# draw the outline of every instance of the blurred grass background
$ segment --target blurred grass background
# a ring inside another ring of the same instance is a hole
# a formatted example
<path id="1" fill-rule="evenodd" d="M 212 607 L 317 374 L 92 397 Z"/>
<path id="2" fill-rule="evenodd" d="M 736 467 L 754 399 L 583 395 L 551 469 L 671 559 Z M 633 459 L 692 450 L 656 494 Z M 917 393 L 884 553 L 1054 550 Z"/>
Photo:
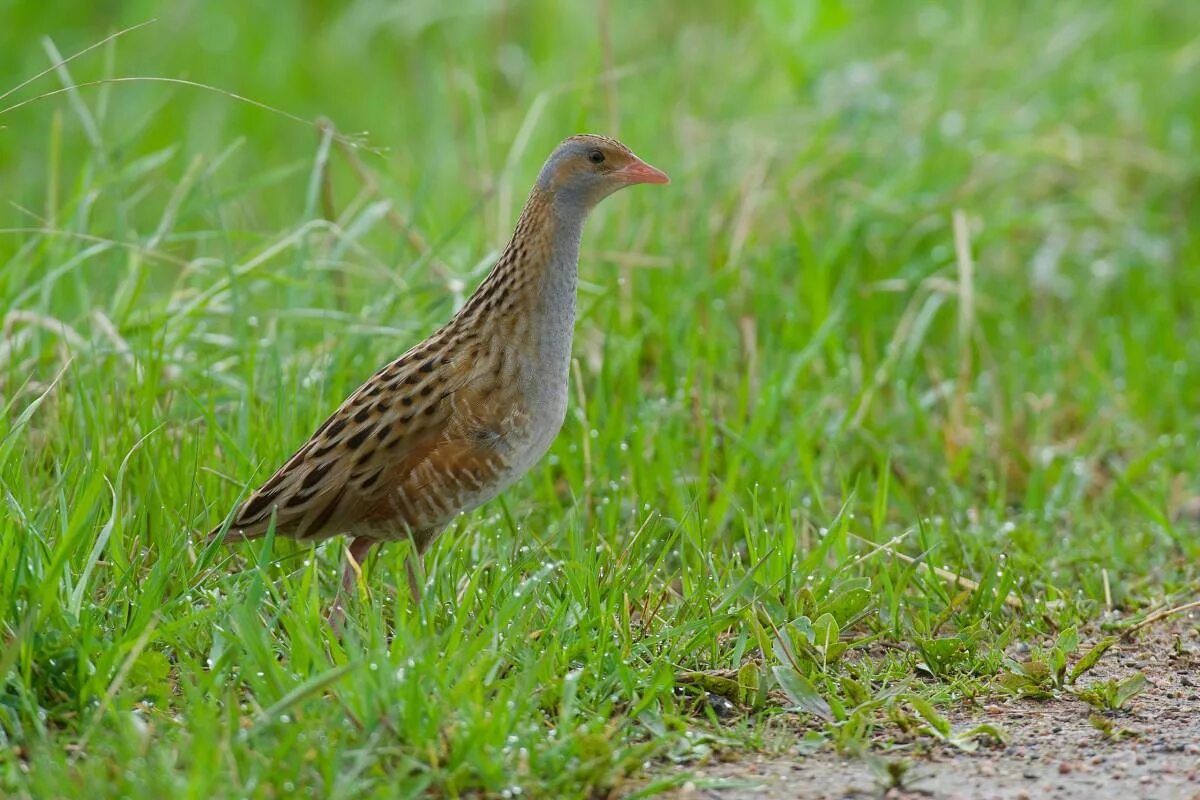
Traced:
<path id="1" fill-rule="evenodd" d="M 657 758 L 695 759 L 719 747 L 760 747 L 788 715 L 768 712 L 720 729 L 679 699 L 678 674 L 779 663 L 761 630 L 828 611 L 848 636 L 910 648 L 951 631 L 979 657 L 921 690 L 946 703 L 979 690 L 1007 642 L 1185 597 L 1196 591 L 1200 366 L 1197 196 L 1200 191 L 1200 6 L 1172 2 L 952 3 L 528 3 L 8 2 L 0 6 L 0 93 L 123 27 L 155 20 L 1 100 L 0 109 L 61 87 L 71 90 L 0 113 L 0 393 L 6 409 L 0 443 L 0 606 L 3 610 L 0 787 L 17 796 L 58 797 L 103 785 L 113 796 L 439 793 L 580 796 L 618 790 Z M 581 130 L 613 134 L 674 178 L 669 187 L 628 191 L 599 209 L 584 235 L 576 391 L 569 419 L 544 467 L 446 536 L 432 556 L 433 591 L 421 615 L 398 596 L 404 547 L 390 547 L 374 563 L 358 635 L 342 646 L 320 624 L 337 550 L 204 551 L 190 536 L 211 526 L 375 367 L 439 324 L 478 280 L 505 239 L 540 162 L 561 137 Z M 315 128 L 203 88 L 152 82 L 86 83 L 132 76 L 191 79 L 367 138 L 360 171 Z M 812 664 L 809 680 L 835 694 L 846 669 L 879 693 L 914 675 L 916 657 L 892 654 L 863 678 L 867 660 Z M 865 541 L 890 546 L 983 584 L 967 597 Z M 869 581 L 871 602 L 847 609 L 845 580 Z M 323 223 L 322 170 L 329 168 L 335 223 Z"/>

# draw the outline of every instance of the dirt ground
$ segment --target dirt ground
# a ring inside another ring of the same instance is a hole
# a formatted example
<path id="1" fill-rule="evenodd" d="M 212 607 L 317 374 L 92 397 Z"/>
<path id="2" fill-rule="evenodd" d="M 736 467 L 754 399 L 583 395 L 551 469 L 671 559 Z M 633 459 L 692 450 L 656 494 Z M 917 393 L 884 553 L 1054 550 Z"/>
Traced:
<path id="1" fill-rule="evenodd" d="M 1107 678 L 1125 678 L 1140 669 L 1150 682 L 1122 711 L 1109 714 L 1114 728 L 1129 734 L 1106 738 L 1088 720 L 1095 710 L 1077 698 L 1043 701 L 1000 699 L 962 715 L 949 714 L 956 726 L 987 721 L 1000 726 L 1008 736 L 1007 744 L 981 748 L 973 754 L 940 747 L 923 756 L 897 751 L 882 754 L 889 759 L 905 758 L 912 762 L 900 789 L 891 789 L 863 760 L 848 761 L 827 750 L 814 755 L 766 756 L 689 767 L 694 777 L 672 796 L 679 799 L 730 800 L 800 798 L 818 800 L 857 798 L 1000 800 L 1036 800 L 1132 798 L 1139 800 L 1200 800 L 1200 619 L 1184 617 L 1143 632 L 1136 640 L 1115 645 L 1080 685 Z"/>

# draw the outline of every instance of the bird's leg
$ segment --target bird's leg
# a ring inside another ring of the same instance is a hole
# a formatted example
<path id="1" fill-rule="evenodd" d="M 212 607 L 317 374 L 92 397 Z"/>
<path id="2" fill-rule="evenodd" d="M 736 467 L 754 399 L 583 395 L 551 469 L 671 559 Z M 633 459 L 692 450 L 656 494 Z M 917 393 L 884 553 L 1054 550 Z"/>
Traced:
<path id="1" fill-rule="evenodd" d="M 353 592 L 358 578 L 362 573 L 362 566 L 371 547 L 375 541 L 362 536 L 352 539 L 343 562 L 342 579 L 330 613 L 327 621 L 336 633 L 340 634 L 345 620 L 343 597 Z"/>
<path id="2" fill-rule="evenodd" d="M 414 540 L 413 545 L 406 559 L 406 568 L 411 597 L 415 608 L 420 606 L 422 594 L 422 589 L 425 579 L 422 555 Z"/>

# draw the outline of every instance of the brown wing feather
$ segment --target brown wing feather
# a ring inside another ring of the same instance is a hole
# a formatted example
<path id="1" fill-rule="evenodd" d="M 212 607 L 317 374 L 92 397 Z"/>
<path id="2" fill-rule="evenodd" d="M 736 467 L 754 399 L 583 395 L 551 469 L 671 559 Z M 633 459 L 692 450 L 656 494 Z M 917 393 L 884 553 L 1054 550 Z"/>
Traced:
<path id="1" fill-rule="evenodd" d="M 504 466 L 503 457 L 493 444 L 464 429 L 453 420 L 438 438 L 424 442 L 403 463 L 388 465 L 385 469 L 384 482 L 395 490 L 363 507 L 359 521 L 384 525 L 398 517 L 422 518 L 422 514 L 448 517 L 457 512 L 464 495 L 469 495 L 491 485 Z"/>
<path id="2" fill-rule="evenodd" d="M 378 503 L 378 496 L 423 458 L 444 433 L 452 414 L 451 397 L 463 382 L 455 379 L 455 367 L 448 357 L 423 343 L 379 371 L 353 394 L 319 427 L 312 437 L 284 465 L 243 503 L 228 526 L 230 537 L 251 538 L 265 534 L 274 512 L 277 534 L 297 538 L 325 538 L 342 532 L 339 527 Z M 218 537 L 224 526 L 217 526 L 208 536 Z"/>

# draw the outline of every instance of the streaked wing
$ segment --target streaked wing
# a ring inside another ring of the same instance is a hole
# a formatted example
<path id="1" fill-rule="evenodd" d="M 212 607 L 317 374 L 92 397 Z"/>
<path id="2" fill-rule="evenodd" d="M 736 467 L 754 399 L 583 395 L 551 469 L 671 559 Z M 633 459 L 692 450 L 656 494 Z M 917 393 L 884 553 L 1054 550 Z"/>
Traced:
<path id="1" fill-rule="evenodd" d="M 461 373 L 444 354 L 427 354 L 416 348 L 379 371 L 343 403 L 281 468 L 248 498 L 237 511 L 229 527 L 231 536 L 254 537 L 266 532 L 274 510 L 277 533 L 294 538 L 323 537 L 339 533 L 337 526 L 378 505 L 379 497 L 394 485 L 395 478 L 418 465 L 444 436 L 453 413 L 452 395 L 464 385 L 453 376 Z M 217 536 L 223 526 L 218 526 L 209 536 Z"/>

